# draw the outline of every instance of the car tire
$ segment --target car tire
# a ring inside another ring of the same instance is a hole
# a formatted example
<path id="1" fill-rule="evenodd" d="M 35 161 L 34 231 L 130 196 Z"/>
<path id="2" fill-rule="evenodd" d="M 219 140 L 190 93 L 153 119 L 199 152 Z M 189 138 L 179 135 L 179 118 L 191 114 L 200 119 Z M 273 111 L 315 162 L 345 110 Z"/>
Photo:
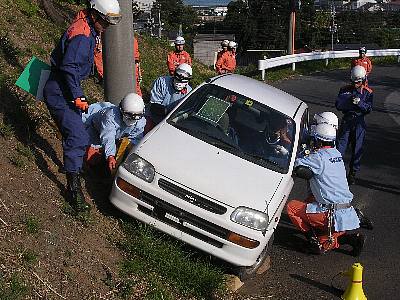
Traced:
<path id="1" fill-rule="evenodd" d="M 274 234 L 273 234 L 265 247 L 257 259 L 255 263 L 251 266 L 236 267 L 236 272 L 235 272 L 242 282 L 253 278 L 266 272 L 270 267 L 271 259 L 270 255 L 273 242 L 274 238 Z"/>

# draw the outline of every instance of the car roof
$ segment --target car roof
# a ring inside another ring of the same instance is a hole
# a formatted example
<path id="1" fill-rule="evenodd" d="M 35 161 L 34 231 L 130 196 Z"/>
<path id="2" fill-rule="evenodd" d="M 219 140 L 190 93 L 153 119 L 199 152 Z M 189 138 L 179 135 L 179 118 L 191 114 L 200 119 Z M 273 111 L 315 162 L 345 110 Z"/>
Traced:
<path id="1" fill-rule="evenodd" d="M 293 118 L 300 105 L 303 101 L 283 91 L 257 80 L 245 76 L 233 74 L 227 74 L 212 78 L 207 82 L 210 84 L 214 84 L 233 91 L 248 97 L 251 99 L 266 105 L 279 111 Z"/>

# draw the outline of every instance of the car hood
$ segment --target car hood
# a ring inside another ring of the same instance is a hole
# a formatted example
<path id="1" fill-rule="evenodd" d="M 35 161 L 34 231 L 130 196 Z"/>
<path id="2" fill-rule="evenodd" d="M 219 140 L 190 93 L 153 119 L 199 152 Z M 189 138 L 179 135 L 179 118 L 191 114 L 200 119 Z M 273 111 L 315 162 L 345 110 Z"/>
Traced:
<path id="1" fill-rule="evenodd" d="M 211 145 L 188 134 L 168 124 L 164 123 L 146 140 L 136 149 L 136 153 L 154 165 L 156 173 L 226 205 L 235 208 L 239 206 L 244 206 L 265 212 L 268 203 L 272 198 L 282 179 L 282 174 L 257 165 Z"/>

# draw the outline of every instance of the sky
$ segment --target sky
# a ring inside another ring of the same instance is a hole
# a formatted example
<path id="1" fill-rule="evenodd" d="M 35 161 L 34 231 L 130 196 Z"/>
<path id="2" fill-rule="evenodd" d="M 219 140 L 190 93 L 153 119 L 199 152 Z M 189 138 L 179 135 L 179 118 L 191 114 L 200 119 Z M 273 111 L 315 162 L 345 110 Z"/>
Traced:
<path id="1" fill-rule="evenodd" d="M 184 3 L 190 5 L 210 6 L 214 6 L 218 5 L 225 6 L 232 0 L 183 0 Z"/>

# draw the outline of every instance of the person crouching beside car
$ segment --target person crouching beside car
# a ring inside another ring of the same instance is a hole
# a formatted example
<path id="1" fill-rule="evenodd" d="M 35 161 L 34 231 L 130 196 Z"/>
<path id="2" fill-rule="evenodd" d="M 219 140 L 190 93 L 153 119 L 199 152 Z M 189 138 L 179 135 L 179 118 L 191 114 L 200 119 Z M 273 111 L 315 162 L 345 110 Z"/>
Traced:
<path id="1" fill-rule="evenodd" d="M 129 93 L 121 100 L 119 107 L 107 102 L 102 102 L 90 105 L 88 113 L 83 115 L 82 119 L 89 134 L 91 144 L 87 149 L 85 157 L 85 161 L 89 166 L 97 164 L 104 157 L 106 160 L 109 171 L 112 172 L 116 167 L 117 140 L 118 141 L 126 136 L 134 146 L 141 140 L 146 122 L 144 115 L 144 103 L 142 98 L 137 94 L 133 93 Z"/>
<path id="2" fill-rule="evenodd" d="M 287 213 L 293 224 L 304 233 L 309 242 L 311 252 L 317 254 L 321 254 L 340 247 L 341 244 L 349 244 L 352 248 L 351 255 L 358 256 L 361 252 L 364 244 L 365 238 L 361 233 L 357 232 L 352 233 L 347 231 L 358 229 L 360 222 L 355 210 L 351 204 L 353 196 L 349 189 L 346 179 L 346 173 L 342 157 L 339 151 L 335 148 L 336 130 L 334 127 L 328 124 L 318 124 L 315 129 L 316 146 L 314 151 L 309 155 L 296 159 L 295 164 L 295 174 L 299 166 L 303 166 L 309 169 L 313 175 L 309 179 L 311 190 L 314 198 L 309 198 L 309 203 L 297 200 L 291 200 L 287 205 Z"/>
<path id="3" fill-rule="evenodd" d="M 192 77 L 192 67 L 185 62 L 177 67 L 173 76 L 162 76 L 156 79 L 151 90 L 150 102 L 148 107 L 149 109 L 146 108 L 146 118 L 147 122 L 145 132 L 145 134 L 163 120 L 171 110 L 177 106 L 180 102 L 192 89 L 189 84 L 189 82 Z"/>

